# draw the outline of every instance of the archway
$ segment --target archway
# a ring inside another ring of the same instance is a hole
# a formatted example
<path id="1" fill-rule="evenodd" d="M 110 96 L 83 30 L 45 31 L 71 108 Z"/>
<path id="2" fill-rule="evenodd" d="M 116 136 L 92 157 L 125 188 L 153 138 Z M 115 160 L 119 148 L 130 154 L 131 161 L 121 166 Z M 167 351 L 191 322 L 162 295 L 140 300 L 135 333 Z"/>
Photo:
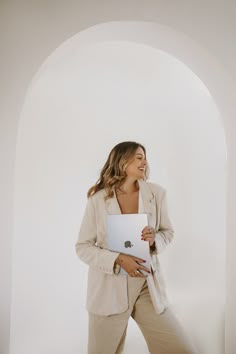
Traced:
<path id="1" fill-rule="evenodd" d="M 139 28 L 139 23 L 129 23 L 121 24 L 114 23 L 109 25 L 111 26 L 110 28 L 108 24 L 99 25 L 102 27 L 96 26 L 88 30 L 87 31 L 87 36 L 83 37 L 84 36 L 80 37 L 80 42 L 81 48 L 88 48 L 88 46 L 95 45 L 95 43 L 111 41 L 114 42 L 122 42 L 129 35 L 129 41 L 139 43 L 144 43 L 149 46 L 154 48 L 155 47 L 161 48 L 163 50 L 164 45 L 167 46 L 166 42 L 164 40 L 163 33 L 158 33 L 159 37 L 156 36 L 157 28 L 155 24 L 148 24 L 142 23 Z M 49 65 L 50 57 L 43 65 L 34 79 L 31 85 L 32 89 L 37 82 L 43 70 Z M 72 38 L 62 45 L 68 48 L 72 42 Z M 58 51 L 60 51 L 60 46 L 55 53 L 53 53 L 51 57 Z M 155 26 L 156 31 L 154 35 L 153 31 Z M 147 25 L 146 29 L 144 31 L 143 25 L 144 27 Z M 151 32 L 152 36 L 149 36 Z M 161 37 L 162 43 L 160 40 Z M 128 28 L 130 31 L 129 33 Z"/>

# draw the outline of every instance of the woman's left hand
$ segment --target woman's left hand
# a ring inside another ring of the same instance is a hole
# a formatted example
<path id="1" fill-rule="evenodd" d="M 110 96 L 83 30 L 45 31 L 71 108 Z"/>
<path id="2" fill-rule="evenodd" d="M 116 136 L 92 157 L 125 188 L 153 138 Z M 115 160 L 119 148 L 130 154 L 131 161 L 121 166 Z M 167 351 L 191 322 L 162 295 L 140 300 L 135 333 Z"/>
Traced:
<path id="1" fill-rule="evenodd" d="M 141 238 L 142 240 L 149 241 L 149 245 L 152 246 L 153 246 L 153 245 L 155 241 L 155 231 L 152 227 L 146 226 L 142 231 Z"/>

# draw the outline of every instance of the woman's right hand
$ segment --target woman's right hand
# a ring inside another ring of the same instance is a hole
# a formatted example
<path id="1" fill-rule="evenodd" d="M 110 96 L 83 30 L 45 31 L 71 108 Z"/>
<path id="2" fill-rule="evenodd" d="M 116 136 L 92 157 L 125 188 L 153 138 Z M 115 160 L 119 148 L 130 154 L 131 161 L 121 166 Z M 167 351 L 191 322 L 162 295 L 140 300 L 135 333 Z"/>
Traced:
<path id="1" fill-rule="evenodd" d="M 141 264 L 141 263 L 145 263 L 146 261 L 137 257 L 132 256 L 123 254 L 119 254 L 119 255 L 116 260 L 116 263 L 122 267 L 131 277 L 146 277 L 141 271 L 143 270 L 147 272 L 147 273 L 151 273 L 149 269 Z"/>

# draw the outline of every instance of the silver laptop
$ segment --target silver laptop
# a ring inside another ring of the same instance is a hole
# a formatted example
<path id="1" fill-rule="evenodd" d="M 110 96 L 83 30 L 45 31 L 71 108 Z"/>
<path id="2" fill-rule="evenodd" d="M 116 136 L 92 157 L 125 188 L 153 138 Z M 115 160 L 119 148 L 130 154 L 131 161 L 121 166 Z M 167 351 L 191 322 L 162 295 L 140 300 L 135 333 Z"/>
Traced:
<path id="1" fill-rule="evenodd" d="M 143 214 L 123 214 L 107 215 L 107 245 L 109 250 L 130 255 L 138 257 L 147 261 L 144 263 L 139 263 L 146 267 L 150 270 L 150 261 L 149 242 L 147 241 L 141 240 L 141 232 L 144 227 L 148 225 L 148 218 L 147 214 Z M 127 274 L 127 272 L 121 267 L 121 274 Z M 144 271 L 141 272 L 145 275 L 148 275 L 148 273 Z"/>

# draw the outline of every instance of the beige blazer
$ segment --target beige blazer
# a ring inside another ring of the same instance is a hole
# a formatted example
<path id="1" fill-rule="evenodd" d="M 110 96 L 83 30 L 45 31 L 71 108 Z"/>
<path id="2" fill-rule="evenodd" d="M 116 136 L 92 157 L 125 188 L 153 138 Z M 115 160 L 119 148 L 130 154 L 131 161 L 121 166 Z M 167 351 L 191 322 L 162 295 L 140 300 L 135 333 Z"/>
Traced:
<path id="1" fill-rule="evenodd" d="M 106 231 L 106 218 L 107 214 L 120 214 L 121 212 L 116 196 L 104 201 L 105 191 L 101 190 L 87 200 L 87 204 L 80 228 L 78 239 L 75 246 L 78 257 L 84 262 L 89 265 L 88 279 L 87 298 L 86 306 L 88 311 L 100 315 L 107 316 L 124 312 L 128 309 L 127 276 L 119 275 L 119 266 L 114 267 L 114 263 L 119 254 L 118 253 L 107 250 Z M 156 250 L 150 251 L 152 268 L 152 274 L 147 277 L 147 282 L 154 307 L 157 313 L 162 313 L 168 306 L 168 301 L 165 289 L 164 281 L 159 263 L 158 256 L 172 240 L 174 236 L 173 228 L 168 215 L 167 205 L 166 190 L 160 185 L 139 180 L 139 189 L 142 197 L 144 212 L 148 213 L 149 226 L 153 227 L 156 231 L 155 240 Z"/>

